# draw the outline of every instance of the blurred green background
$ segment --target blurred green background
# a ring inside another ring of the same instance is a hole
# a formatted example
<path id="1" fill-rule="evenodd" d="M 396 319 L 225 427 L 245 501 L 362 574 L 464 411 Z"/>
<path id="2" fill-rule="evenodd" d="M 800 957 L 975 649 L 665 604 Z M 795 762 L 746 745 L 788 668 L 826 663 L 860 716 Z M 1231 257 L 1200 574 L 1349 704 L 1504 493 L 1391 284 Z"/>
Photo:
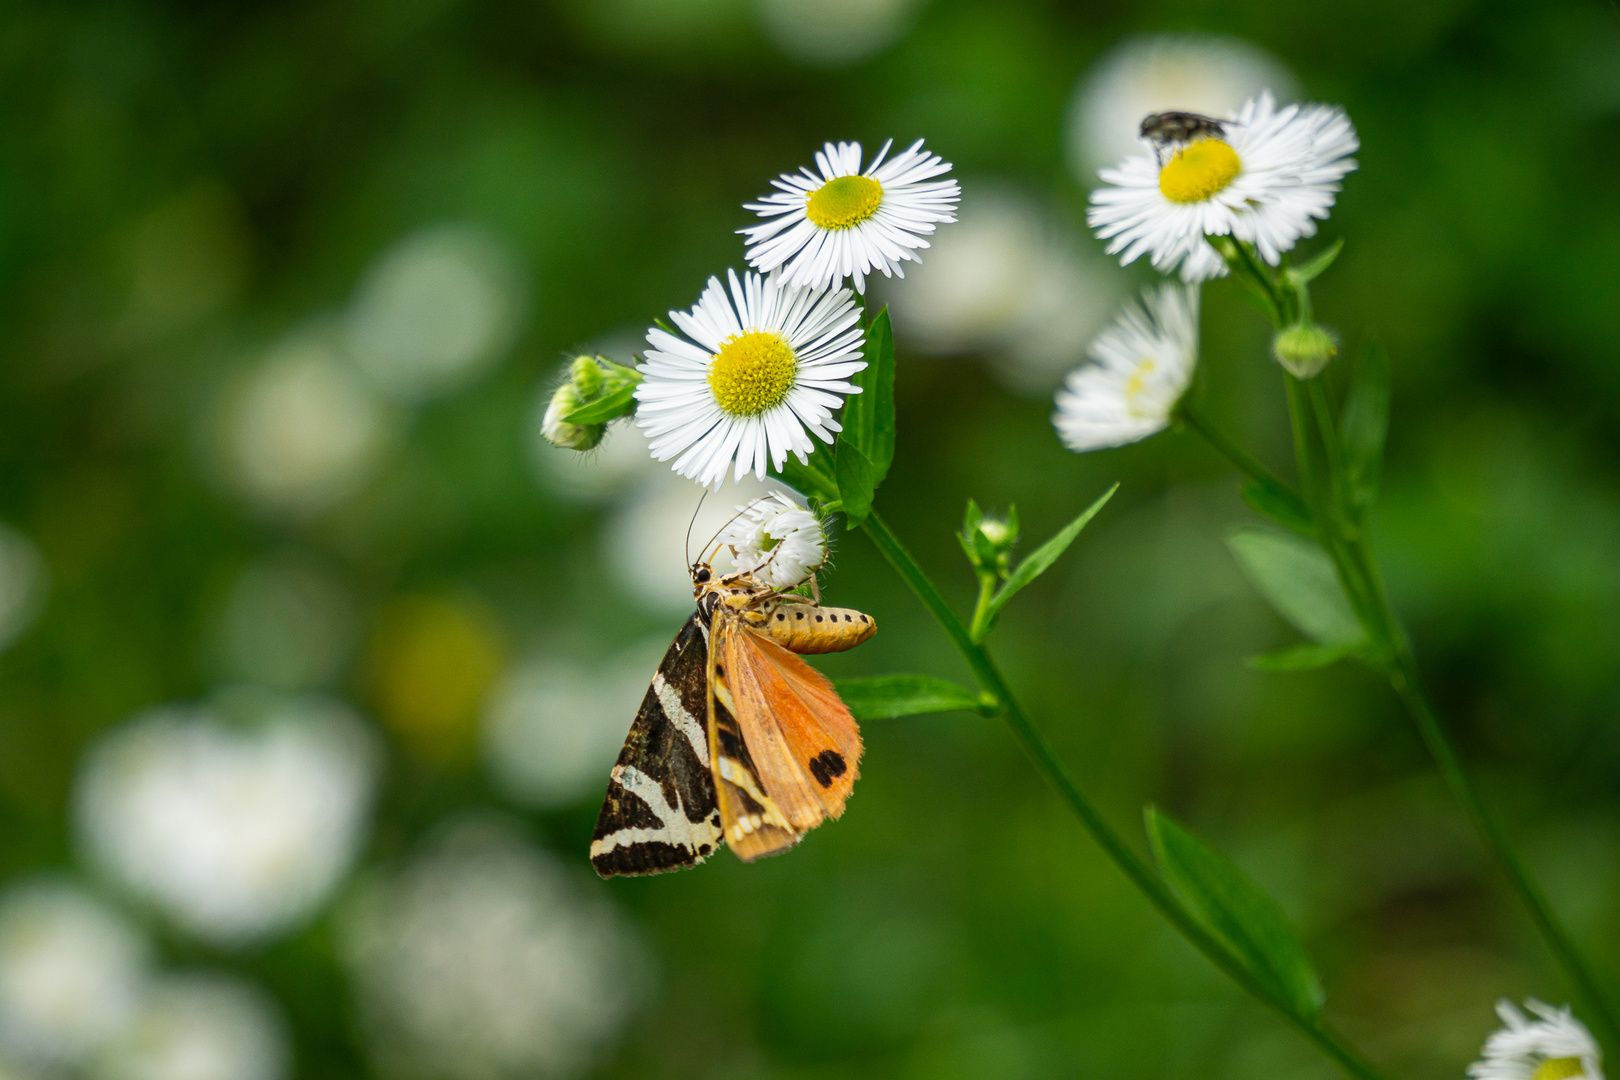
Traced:
<path id="1" fill-rule="evenodd" d="M 581 463 L 538 442 L 538 414 L 563 362 L 582 347 L 627 361 L 652 317 L 693 303 L 707 276 L 742 264 L 743 204 L 830 139 L 929 141 L 964 186 L 962 219 L 902 287 L 875 286 L 897 317 L 899 448 L 879 509 L 963 608 L 973 585 L 951 533 L 966 499 L 1019 510 L 1033 543 L 1120 479 L 1122 491 L 1058 566 L 1007 611 L 992 645 L 1046 733 L 1132 837 L 1143 802 L 1162 804 L 1232 856 L 1286 905 L 1324 971 L 1331 1019 L 1401 1077 L 1458 1077 L 1491 1026 L 1495 997 L 1570 994 L 1489 867 L 1387 690 L 1355 668 L 1266 677 L 1242 661 L 1292 638 L 1235 571 L 1222 538 L 1247 517 L 1231 470 L 1189 435 L 1079 458 L 1062 450 L 1048 422 L 1051 391 L 1112 305 L 1150 276 L 1110 264 L 1082 227 L 1089 171 L 1120 149 L 1101 134 L 1165 104 L 1213 110 L 1260 85 L 1347 107 L 1364 145 L 1325 234 L 1348 248 L 1317 290 L 1318 316 L 1355 346 L 1376 331 L 1393 355 L 1397 398 L 1378 542 L 1441 708 L 1581 942 L 1620 971 L 1620 664 L 1620 199 L 1620 12 L 1608 2 L 1058 3 L 1045 0 L 339 0 L 294 3 L 16 2 L 0 18 L 0 640 L 0 1073 L 177 1080 L 381 1077 L 808 1077 L 1331 1076 L 1335 1071 L 1175 937 L 1092 847 L 996 724 L 960 714 L 874 723 L 850 812 L 780 859 L 600 885 L 584 856 L 615 747 L 687 600 L 680 539 L 699 492 L 647 462 L 631 431 Z M 1206 287 L 1201 400 L 1279 470 L 1288 462 L 1286 417 L 1263 323 L 1228 282 Z M 968 680 L 946 641 L 861 535 L 846 535 L 823 591 L 878 618 L 874 642 L 820 665 L 833 676 L 917 670 Z"/>

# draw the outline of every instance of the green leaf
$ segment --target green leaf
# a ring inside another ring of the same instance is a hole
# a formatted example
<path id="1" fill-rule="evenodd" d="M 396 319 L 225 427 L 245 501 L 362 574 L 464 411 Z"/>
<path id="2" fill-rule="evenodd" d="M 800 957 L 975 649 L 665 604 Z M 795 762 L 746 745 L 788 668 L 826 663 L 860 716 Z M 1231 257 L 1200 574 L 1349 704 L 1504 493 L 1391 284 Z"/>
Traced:
<path id="1" fill-rule="evenodd" d="M 1310 1019 L 1318 1013 L 1324 1000 L 1320 982 L 1308 957 L 1280 906 L 1227 858 L 1207 846 L 1168 817 L 1150 806 L 1145 811 L 1146 828 L 1162 876 L 1190 914 L 1226 945 L 1234 956 L 1277 1001 L 1299 1016 Z"/>
<path id="2" fill-rule="evenodd" d="M 1242 486 L 1242 496 L 1247 504 L 1259 514 L 1305 537 L 1316 537 L 1316 528 L 1304 503 L 1295 493 L 1275 483 L 1250 478 Z"/>
<path id="3" fill-rule="evenodd" d="M 582 426 L 606 423 L 633 412 L 635 408 L 634 394 L 636 383 L 627 383 L 616 388 L 596 400 L 581 406 L 564 415 L 562 419 L 565 423 Z"/>
<path id="4" fill-rule="evenodd" d="M 1291 268 L 1286 272 L 1291 281 L 1300 284 L 1308 283 L 1325 271 L 1332 265 L 1343 249 L 1345 241 L 1341 238 L 1301 266 Z"/>
<path id="5" fill-rule="evenodd" d="M 999 611 L 1010 599 L 1053 565 L 1118 489 L 1120 484 L 1116 483 L 1058 533 L 1020 562 L 987 605 L 984 626 L 988 627 Z"/>
<path id="6" fill-rule="evenodd" d="M 851 527 L 860 525 L 867 517 L 876 487 L 877 470 L 855 443 L 840 438 L 835 459 L 836 483 L 844 512 Z"/>
<path id="7" fill-rule="evenodd" d="M 1304 643 L 1252 657 L 1246 663 L 1255 670 L 1278 673 L 1315 670 L 1332 664 L 1353 655 L 1356 650 L 1348 646 L 1328 646 L 1311 643 Z"/>
<path id="8" fill-rule="evenodd" d="M 830 451 L 822 452 L 812 452 L 808 457 L 808 463 L 801 463 L 790 454 L 777 474 L 788 485 L 805 496 L 815 498 L 824 503 L 834 502 L 840 497 L 836 480 L 822 469 L 830 456 Z"/>
<path id="9" fill-rule="evenodd" d="M 1362 352 L 1343 411 L 1342 432 L 1345 454 L 1346 491 L 1352 511 L 1358 519 L 1363 519 L 1376 500 L 1383 453 L 1388 430 L 1391 396 L 1391 380 L 1387 354 L 1380 342 L 1370 341 Z"/>
<path id="10" fill-rule="evenodd" d="M 1228 540 L 1228 545 L 1255 587 L 1283 618 L 1319 645 L 1359 647 L 1366 638 L 1329 558 L 1316 543 L 1290 534 L 1259 528 L 1237 530 Z"/>
<path id="11" fill-rule="evenodd" d="M 885 307 L 871 322 L 867 330 L 864 351 L 867 366 L 849 379 L 862 392 L 846 398 L 840 421 L 843 427 L 838 446 L 854 445 L 871 468 L 873 490 L 880 486 L 892 462 L 895 443 L 895 423 L 893 389 L 895 370 L 894 346 L 889 316 Z"/>
<path id="12" fill-rule="evenodd" d="M 954 711 L 980 712 L 982 703 L 979 695 L 954 683 L 928 675 L 903 674 L 838 680 L 835 684 L 836 690 L 855 718 L 862 720 L 886 719 L 910 715 Z"/>

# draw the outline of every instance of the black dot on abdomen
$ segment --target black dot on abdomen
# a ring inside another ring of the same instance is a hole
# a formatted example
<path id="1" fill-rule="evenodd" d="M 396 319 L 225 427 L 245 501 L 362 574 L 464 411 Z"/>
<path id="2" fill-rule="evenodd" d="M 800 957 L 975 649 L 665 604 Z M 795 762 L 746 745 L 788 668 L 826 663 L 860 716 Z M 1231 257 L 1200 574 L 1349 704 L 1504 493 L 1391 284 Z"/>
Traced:
<path id="1" fill-rule="evenodd" d="M 824 617 L 818 614 L 815 618 L 815 622 L 824 622 Z"/>
<path id="2" fill-rule="evenodd" d="M 843 775 L 847 770 L 847 764 L 843 756 L 835 750 L 827 749 L 808 761 L 808 768 L 818 783 L 825 788 L 830 787 L 834 779 Z"/>

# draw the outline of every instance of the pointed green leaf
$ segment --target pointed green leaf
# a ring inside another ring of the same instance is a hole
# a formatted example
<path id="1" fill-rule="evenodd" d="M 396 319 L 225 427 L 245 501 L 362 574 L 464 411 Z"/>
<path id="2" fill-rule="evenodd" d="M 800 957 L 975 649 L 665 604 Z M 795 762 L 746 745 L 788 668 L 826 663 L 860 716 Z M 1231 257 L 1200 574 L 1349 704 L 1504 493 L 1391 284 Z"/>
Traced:
<path id="1" fill-rule="evenodd" d="M 1116 483 L 1074 520 L 1028 556 L 1015 568 L 987 606 L 986 626 L 1010 599 L 1053 565 L 1118 489 L 1120 484 Z"/>
<path id="2" fill-rule="evenodd" d="M 887 719 L 910 715 L 954 711 L 981 712 L 981 698 L 972 691 L 946 680 L 926 675 L 904 674 L 839 680 L 835 684 L 836 690 L 855 718 L 861 720 Z"/>
<path id="3" fill-rule="evenodd" d="M 1272 482 L 1249 479 L 1243 483 L 1242 496 L 1247 504 L 1259 514 L 1305 537 L 1316 537 L 1316 528 L 1302 500 L 1290 490 Z"/>
<path id="4" fill-rule="evenodd" d="M 1291 534 L 1258 528 L 1237 530 L 1227 542 L 1249 579 L 1280 615 L 1319 645 L 1358 647 L 1366 638 L 1330 560 L 1316 543 Z"/>
<path id="5" fill-rule="evenodd" d="M 885 308 L 872 321 L 867 331 L 863 354 L 867 366 L 849 379 L 862 392 L 846 397 L 840 421 L 843 430 L 839 437 L 839 446 L 854 445 L 871 468 L 873 491 L 881 484 L 892 462 L 895 442 L 895 424 L 893 390 L 895 361 L 892 335 L 888 313 Z"/>
<path id="6" fill-rule="evenodd" d="M 1283 1005 L 1300 1017 L 1315 1017 L 1324 1000 L 1319 978 L 1280 906 L 1229 860 L 1197 839 L 1167 816 L 1150 806 L 1145 811 L 1146 826 L 1160 873 L 1190 914 L 1227 945 L 1236 959 Z"/>
<path id="7" fill-rule="evenodd" d="M 617 388 L 597 399 L 568 412 L 562 418 L 565 423 L 582 426 L 606 423 L 634 412 L 635 408 L 634 394 L 636 383 L 628 383 Z"/>
<path id="8" fill-rule="evenodd" d="M 1317 255 L 1300 266 L 1292 268 L 1287 272 L 1290 279 L 1301 284 L 1308 283 L 1325 271 L 1332 265 L 1343 249 L 1345 241 L 1341 238 Z"/>
<path id="9" fill-rule="evenodd" d="M 1297 645 L 1252 657 L 1247 662 L 1252 669 L 1269 672 L 1292 672 L 1313 670 L 1328 666 L 1354 654 L 1355 650 L 1348 646 L 1328 646 L 1311 643 L 1303 643 Z"/>
<path id="10" fill-rule="evenodd" d="M 1347 494 L 1357 519 L 1363 518 L 1376 500 L 1383 453 L 1388 429 L 1391 395 L 1391 376 L 1386 351 L 1380 342 L 1370 341 L 1362 352 L 1344 408 L 1342 422 Z"/>
<path id="11" fill-rule="evenodd" d="M 869 514 L 876 485 L 876 469 L 856 444 L 840 437 L 835 458 L 836 482 L 843 509 L 851 528 L 860 525 Z"/>

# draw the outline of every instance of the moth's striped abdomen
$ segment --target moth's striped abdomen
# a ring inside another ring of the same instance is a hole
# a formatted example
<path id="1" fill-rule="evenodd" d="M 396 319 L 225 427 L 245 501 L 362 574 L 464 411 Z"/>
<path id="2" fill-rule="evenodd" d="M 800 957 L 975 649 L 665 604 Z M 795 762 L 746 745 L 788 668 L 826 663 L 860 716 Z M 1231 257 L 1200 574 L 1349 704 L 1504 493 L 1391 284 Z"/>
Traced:
<path id="1" fill-rule="evenodd" d="M 868 640 L 875 634 L 876 626 L 871 616 L 852 609 L 792 603 L 782 603 L 767 611 L 765 621 L 757 626 L 758 630 L 790 651 L 799 654 L 818 654 L 848 650 Z"/>

